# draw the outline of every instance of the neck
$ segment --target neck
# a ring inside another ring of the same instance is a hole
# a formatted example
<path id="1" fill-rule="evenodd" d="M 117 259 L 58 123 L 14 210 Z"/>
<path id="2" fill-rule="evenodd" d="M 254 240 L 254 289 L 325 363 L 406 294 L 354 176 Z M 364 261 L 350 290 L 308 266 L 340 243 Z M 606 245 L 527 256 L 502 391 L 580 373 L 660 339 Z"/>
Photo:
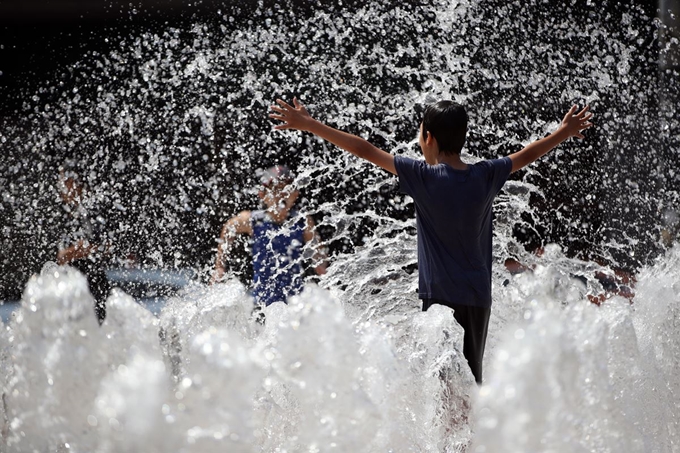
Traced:
<path id="1" fill-rule="evenodd" d="M 460 154 L 446 154 L 440 153 L 436 158 L 436 163 L 445 163 L 455 169 L 464 170 L 468 168 L 468 165 L 461 160 Z"/>

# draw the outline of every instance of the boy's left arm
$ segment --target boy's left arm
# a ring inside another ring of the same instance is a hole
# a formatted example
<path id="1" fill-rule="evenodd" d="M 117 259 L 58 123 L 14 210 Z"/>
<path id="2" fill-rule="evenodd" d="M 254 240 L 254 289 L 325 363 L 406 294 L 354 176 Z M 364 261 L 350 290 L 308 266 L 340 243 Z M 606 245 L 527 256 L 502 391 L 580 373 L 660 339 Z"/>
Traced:
<path id="1" fill-rule="evenodd" d="M 584 107 L 579 113 L 575 113 L 578 107 L 574 105 L 567 113 L 558 129 L 546 137 L 531 143 L 523 149 L 509 156 L 512 162 L 512 173 L 532 163 L 556 147 L 564 141 L 571 137 L 584 138 L 580 131 L 589 128 L 593 125 L 590 121 L 592 117 L 592 113 L 588 112 L 589 106 Z"/>
<path id="2" fill-rule="evenodd" d="M 311 258 L 313 263 L 315 264 L 314 269 L 318 276 L 326 273 L 327 264 L 327 255 L 322 244 L 319 236 L 314 227 L 314 222 L 311 217 L 307 216 L 303 237 L 306 243 L 310 244 L 312 248 L 312 254 Z"/>

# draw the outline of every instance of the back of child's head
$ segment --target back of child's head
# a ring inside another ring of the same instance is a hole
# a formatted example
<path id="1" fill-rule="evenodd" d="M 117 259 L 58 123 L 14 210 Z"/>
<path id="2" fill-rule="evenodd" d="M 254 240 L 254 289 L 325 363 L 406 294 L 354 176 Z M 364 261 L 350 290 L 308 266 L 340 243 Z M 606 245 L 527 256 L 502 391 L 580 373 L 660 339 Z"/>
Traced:
<path id="1" fill-rule="evenodd" d="M 427 106 L 425 110 L 422 122 L 423 130 L 423 134 L 429 133 L 436 139 L 440 153 L 449 154 L 460 154 L 464 144 L 467 130 L 468 116 L 463 106 L 452 101 L 445 100 Z"/>

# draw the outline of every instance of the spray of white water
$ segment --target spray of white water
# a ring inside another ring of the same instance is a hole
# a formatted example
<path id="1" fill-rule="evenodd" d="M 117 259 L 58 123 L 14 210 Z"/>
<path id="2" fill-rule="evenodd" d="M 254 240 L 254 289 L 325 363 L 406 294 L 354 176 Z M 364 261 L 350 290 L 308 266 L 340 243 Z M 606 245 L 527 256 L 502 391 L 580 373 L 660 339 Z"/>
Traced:
<path id="1" fill-rule="evenodd" d="M 278 161 L 294 165 L 305 197 L 299 210 L 313 216 L 335 254 L 327 275 L 286 304 L 270 305 L 265 327 L 251 319 L 252 302 L 239 280 L 207 288 L 199 283 L 169 301 L 158 319 L 119 290 L 110 296 L 105 324 L 97 326 L 85 278 L 73 270 L 48 265 L 27 283 L 19 310 L 1 333 L 1 451 L 145 452 L 396 451 L 502 452 L 515 451 L 680 452 L 677 363 L 680 358 L 678 269 L 680 250 L 676 247 L 640 270 L 633 303 L 616 296 L 595 307 L 587 298 L 604 290 L 592 276 L 601 267 L 575 259 L 574 243 L 594 248 L 615 262 L 646 257 L 658 232 L 647 224 L 672 194 L 663 169 L 666 153 L 637 153 L 637 146 L 663 149 L 673 127 L 659 133 L 652 110 L 655 75 L 645 71 L 646 57 L 635 52 L 650 31 L 637 7 L 623 7 L 615 31 L 605 27 L 607 9 L 526 2 L 473 2 L 435 1 L 395 6 L 376 1 L 344 11 L 324 10 L 302 18 L 284 9 L 256 10 L 250 23 L 234 27 L 227 12 L 221 24 L 150 32 L 124 38 L 114 52 L 90 55 L 72 69 L 74 86 L 55 84 L 37 94 L 24 119 L 0 132 L 6 163 L 1 177 L 7 188 L 1 200 L 16 228 L 34 231 L 38 248 L 54 249 L 53 221 L 62 214 L 51 186 L 58 167 L 68 159 L 88 183 L 93 197 L 109 204 L 113 243 L 144 251 L 155 266 L 208 266 L 214 255 L 212 239 L 226 218 L 253 205 L 257 169 Z M 434 307 L 422 314 L 416 295 L 415 244 L 412 200 L 397 194 L 391 177 L 304 135 L 270 133 L 265 111 L 275 97 L 299 94 L 317 117 L 362 134 L 393 152 L 416 156 L 414 107 L 431 98 L 453 98 L 469 106 L 472 122 L 465 159 L 497 157 L 548 131 L 571 103 L 589 102 L 598 114 L 601 132 L 578 149 L 565 146 L 507 184 L 496 205 L 494 303 L 485 363 L 486 384 L 478 390 L 460 352 L 462 331 L 446 308 Z M 539 257 L 525 251 L 512 234 L 516 228 L 531 230 L 545 224 L 545 240 L 563 240 Z M 510 277 L 501 262 L 511 254 L 534 270 Z M 201 263 L 187 263 L 188 251 L 205 249 Z M 552 213 L 540 209 L 556 194 L 563 198 Z"/>
<path id="2" fill-rule="evenodd" d="M 478 452 L 537 451 L 674 452 L 679 448 L 677 363 L 680 358 L 678 273 L 680 249 L 676 248 L 641 272 L 634 302 L 614 297 L 598 307 L 583 297 L 587 288 L 548 261 L 531 273 L 517 276 L 497 291 L 487 361 L 487 380 L 479 390 L 461 354 L 462 331 L 446 307 L 434 307 L 423 314 L 413 296 L 406 296 L 407 279 L 389 279 L 380 285 L 398 298 L 374 296 L 373 310 L 362 310 L 353 299 L 361 292 L 334 292 L 310 285 L 287 305 L 275 304 L 266 309 L 267 323 L 262 327 L 249 317 L 252 302 L 239 282 L 195 288 L 170 302 L 159 320 L 120 291 L 110 295 L 107 320 L 98 327 L 84 277 L 69 268 L 49 266 L 28 283 L 20 309 L 2 335 L 3 445 L 4 451 L 197 451 L 474 451 Z M 372 263 L 375 248 L 366 248 L 345 265 L 350 268 Z M 354 286 L 370 291 L 371 275 Z"/>

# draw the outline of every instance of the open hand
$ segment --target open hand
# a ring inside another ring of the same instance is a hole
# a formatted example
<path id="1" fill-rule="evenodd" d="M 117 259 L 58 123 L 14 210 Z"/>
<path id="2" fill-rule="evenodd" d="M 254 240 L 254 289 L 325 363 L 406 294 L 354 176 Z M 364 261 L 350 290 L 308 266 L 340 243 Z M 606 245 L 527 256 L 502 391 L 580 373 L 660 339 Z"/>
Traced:
<path id="1" fill-rule="evenodd" d="M 589 110 L 589 106 L 585 106 L 580 112 L 576 113 L 577 107 L 575 104 L 567 113 L 562 121 L 561 128 L 568 132 L 569 137 L 576 137 L 583 140 L 584 136 L 580 132 L 593 126 L 593 122 L 589 122 L 593 115 Z"/>
<path id="2" fill-rule="evenodd" d="M 313 120 L 303 105 L 295 97 L 293 100 L 294 107 L 279 99 L 276 100 L 277 104 L 270 107 L 275 113 L 270 114 L 269 117 L 284 122 L 282 124 L 275 126 L 275 129 L 280 130 L 288 129 L 305 130 L 308 124 Z"/>

